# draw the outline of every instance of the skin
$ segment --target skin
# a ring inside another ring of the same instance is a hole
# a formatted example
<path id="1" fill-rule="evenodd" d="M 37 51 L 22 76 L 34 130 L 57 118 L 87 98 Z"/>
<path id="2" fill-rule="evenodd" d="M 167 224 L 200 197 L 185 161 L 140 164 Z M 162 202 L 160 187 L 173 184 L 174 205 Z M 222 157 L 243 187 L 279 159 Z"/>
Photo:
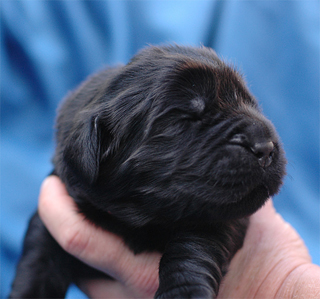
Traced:
<path id="1" fill-rule="evenodd" d="M 89 265 L 102 271 L 115 278 L 115 281 L 105 280 L 82 281 L 80 288 L 91 298 L 152 298 L 158 287 L 158 266 L 161 255 L 157 253 L 144 253 L 135 255 L 129 250 L 120 237 L 96 227 L 77 212 L 77 208 L 73 200 L 68 194 L 64 186 L 58 177 L 52 176 L 45 180 L 42 186 L 39 198 L 39 214 L 42 220 L 52 235 L 62 247 L 65 250 Z M 222 283 L 218 298 L 300 298 L 320 298 L 320 267 L 313 264 L 303 241 L 293 228 L 275 211 L 271 199 L 261 209 L 251 216 L 249 228 L 243 246 L 232 259 L 228 273 Z"/>

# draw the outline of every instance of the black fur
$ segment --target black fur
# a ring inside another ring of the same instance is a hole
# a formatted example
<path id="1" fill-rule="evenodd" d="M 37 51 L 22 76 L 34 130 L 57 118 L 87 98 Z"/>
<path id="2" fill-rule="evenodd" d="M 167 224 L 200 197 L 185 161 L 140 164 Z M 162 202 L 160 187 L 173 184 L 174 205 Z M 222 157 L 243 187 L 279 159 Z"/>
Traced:
<path id="1" fill-rule="evenodd" d="M 135 253 L 156 250 L 163 253 L 159 271 L 160 284 L 156 298 L 213 298 L 217 296 L 221 280 L 233 255 L 242 245 L 248 221 L 247 217 L 261 207 L 269 197 L 278 192 L 285 173 L 285 160 L 283 151 L 273 125 L 262 115 L 257 103 L 246 87 L 242 77 L 232 68 L 223 63 L 212 49 L 170 46 L 147 48 L 134 57 L 128 65 L 102 71 L 87 80 L 62 103 L 57 120 L 57 145 L 54 159 L 55 173 L 61 178 L 83 214 L 94 223 L 120 235 Z M 84 277 L 93 277 L 97 273 L 63 251 L 51 237 L 36 214 L 31 221 L 25 242 L 24 250 L 13 286 L 11 297 L 28 298 L 35 297 L 40 298 L 64 297 L 68 285 Z"/>

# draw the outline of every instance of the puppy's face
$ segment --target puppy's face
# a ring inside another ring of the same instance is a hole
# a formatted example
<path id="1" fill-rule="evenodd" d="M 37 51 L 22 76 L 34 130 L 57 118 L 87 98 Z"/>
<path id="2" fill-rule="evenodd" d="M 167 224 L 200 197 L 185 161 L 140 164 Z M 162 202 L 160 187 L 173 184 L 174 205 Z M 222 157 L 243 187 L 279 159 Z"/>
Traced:
<path id="1" fill-rule="evenodd" d="M 166 48 L 150 48 L 143 51 L 128 64 L 99 81 L 99 75 L 81 87 L 79 92 L 66 101 L 58 119 L 58 148 L 55 161 L 60 174 L 67 183 L 74 196 L 89 202 L 98 208 L 139 227 L 148 223 L 169 225 L 174 222 L 193 221 L 211 221 L 232 219 L 249 215 L 255 211 L 271 196 L 278 192 L 285 172 L 285 158 L 274 127 L 261 113 L 254 98 L 249 92 L 239 74 L 219 60 L 213 51 L 205 48 L 199 49 L 170 47 Z M 71 101 L 83 101 L 82 105 L 70 115 Z M 89 89 L 92 95 L 90 100 L 82 99 Z"/>

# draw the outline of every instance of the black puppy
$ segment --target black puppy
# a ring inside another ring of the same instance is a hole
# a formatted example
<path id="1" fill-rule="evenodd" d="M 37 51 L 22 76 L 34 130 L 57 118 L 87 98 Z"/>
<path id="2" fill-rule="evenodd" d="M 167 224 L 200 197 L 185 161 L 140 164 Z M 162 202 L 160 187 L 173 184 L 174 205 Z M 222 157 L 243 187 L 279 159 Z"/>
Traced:
<path id="1" fill-rule="evenodd" d="M 160 285 L 155 298 L 214 298 L 218 295 L 219 285 L 231 258 L 242 245 L 248 221 L 247 217 L 261 207 L 269 197 L 277 193 L 285 173 L 285 160 L 283 151 L 273 125 L 262 115 L 257 103 L 246 87 L 242 78 L 235 70 L 223 63 L 212 49 L 170 46 L 147 48 L 134 57 L 126 66 L 102 71 L 85 82 L 62 103 L 57 120 L 57 144 L 54 160 L 55 173 L 61 178 L 83 214 L 94 223 L 121 236 L 135 253 L 146 251 L 159 251 L 163 253 L 159 268 Z M 10 296 L 22 298 L 63 298 L 69 284 L 83 278 L 96 277 L 100 273 L 90 268 L 63 251 L 46 230 L 36 213 L 31 221 L 25 240 L 23 253 Z"/>

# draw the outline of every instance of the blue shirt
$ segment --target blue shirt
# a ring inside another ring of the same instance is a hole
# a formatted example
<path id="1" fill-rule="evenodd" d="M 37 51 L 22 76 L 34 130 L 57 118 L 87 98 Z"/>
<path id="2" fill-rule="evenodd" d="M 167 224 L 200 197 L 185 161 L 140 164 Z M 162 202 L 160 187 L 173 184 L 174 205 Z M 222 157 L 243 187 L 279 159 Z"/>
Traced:
<path id="1" fill-rule="evenodd" d="M 88 75 L 106 65 L 125 63 L 140 49 L 148 44 L 174 43 L 197 46 L 202 45 L 213 47 L 221 57 L 237 66 L 245 76 L 250 89 L 260 102 L 264 112 L 274 123 L 282 139 L 288 160 L 288 175 L 281 193 L 274 198 L 275 207 L 296 229 L 304 240 L 315 263 L 320 264 L 319 249 L 319 75 L 319 27 L 319 1 L 120 1 L 1 1 L 1 288 L 1 297 L 7 296 L 22 246 L 22 242 L 29 218 L 36 208 L 40 183 L 52 169 L 50 161 L 54 146 L 53 134 L 55 111 L 59 101 Z M 79 298 L 80 294 L 75 289 L 68 292 L 68 298 Z"/>

